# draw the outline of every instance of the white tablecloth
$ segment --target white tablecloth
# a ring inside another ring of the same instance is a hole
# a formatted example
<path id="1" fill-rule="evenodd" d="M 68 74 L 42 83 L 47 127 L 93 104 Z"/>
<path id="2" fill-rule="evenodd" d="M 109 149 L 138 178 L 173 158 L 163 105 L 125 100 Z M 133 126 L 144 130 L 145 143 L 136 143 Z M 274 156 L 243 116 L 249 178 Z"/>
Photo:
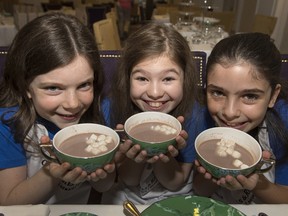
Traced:
<path id="1" fill-rule="evenodd" d="M 54 205 L 50 206 L 50 215 L 48 216 L 58 216 L 65 213 L 70 212 L 77 212 L 82 211 L 96 214 L 99 216 L 124 216 L 123 209 L 124 208 L 120 205 L 79 205 L 81 206 L 74 205 L 68 206 L 62 205 L 56 206 L 58 205 Z M 288 205 L 231 205 L 233 206 L 248 216 L 258 216 L 259 213 L 262 212 L 266 213 L 269 216 L 287 216 L 288 214 Z M 141 205 L 143 206 L 137 206 L 137 207 L 140 211 L 140 212 L 149 206 Z"/>
<path id="2" fill-rule="evenodd" d="M 175 26 L 175 27 L 181 35 L 185 37 L 189 44 L 191 50 L 194 51 L 202 51 L 206 52 L 207 56 L 208 57 L 216 43 L 220 41 L 222 39 L 229 36 L 229 34 L 219 27 L 219 30 L 217 26 L 212 26 L 206 29 L 209 31 L 206 31 L 206 37 L 205 34 L 205 28 L 202 29 L 198 26 L 194 24 L 190 26 Z"/>
<path id="3" fill-rule="evenodd" d="M 215 25 L 203 27 L 199 26 L 199 24 L 194 23 L 190 25 L 183 25 L 179 24 L 173 25 L 173 24 L 169 22 L 169 15 L 153 15 L 153 19 L 155 22 L 164 23 L 171 26 L 175 27 L 175 28 L 187 41 L 192 52 L 193 51 L 202 51 L 206 53 L 208 58 L 215 44 L 225 37 L 228 37 L 229 34 L 222 29 L 222 28 L 217 26 L 217 22 Z M 205 32 L 207 36 L 205 40 Z"/>
<path id="4" fill-rule="evenodd" d="M 12 41 L 17 33 L 17 29 L 14 23 L 14 18 L 12 17 L 5 17 L 0 15 L 0 46 L 9 46 L 12 42 Z"/>
<path id="5" fill-rule="evenodd" d="M 71 212 L 86 212 L 93 213 L 99 216 L 124 216 L 123 209 L 122 205 L 48 205 L 27 205 L 23 206 L 0 206 L 0 213 L 2 213 L 6 216 L 31 216 L 35 215 L 40 216 L 59 216 L 59 215 Z M 250 205 L 231 205 L 236 208 L 248 216 L 258 216 L 261 211 L 269 216 L 288 216 L 288 204 L 270 205 L 265 204 L 261 205 L 252 204 Z M 149 206 L 143 205 L 137 205 L 137 207 L 141 212 Z"/>

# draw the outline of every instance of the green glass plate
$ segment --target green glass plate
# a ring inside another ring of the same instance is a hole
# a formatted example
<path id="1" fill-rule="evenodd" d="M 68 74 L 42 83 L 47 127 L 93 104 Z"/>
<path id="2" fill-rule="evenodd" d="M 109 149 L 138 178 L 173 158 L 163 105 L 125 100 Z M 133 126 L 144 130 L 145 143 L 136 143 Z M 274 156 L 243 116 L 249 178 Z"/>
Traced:
<path id="1" fill-rule="evenodd" d="M 85 212 L 73 212 L 69 213 L 66 213 L 59 216 L 98 216 L 96 215 L 91 213 Z"/>
<path id="2" fill-rule="evenodd" d="M 156 202 L 144 210 L 141 214 L 141 216 L 173 216 L 214 216 L 244 216 L 246 215 L 235 208 L 231 206 L 215 200 L 209 198 L 197 196 L 175 196 Z"/>

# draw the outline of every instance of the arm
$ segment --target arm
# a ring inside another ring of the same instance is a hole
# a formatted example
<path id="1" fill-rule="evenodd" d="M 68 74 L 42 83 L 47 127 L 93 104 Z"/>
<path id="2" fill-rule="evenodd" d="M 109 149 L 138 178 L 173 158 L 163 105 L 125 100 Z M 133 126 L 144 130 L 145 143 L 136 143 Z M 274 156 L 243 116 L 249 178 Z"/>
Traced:
<path id="1" fill-rule="evenodd" d="M 0 170 L 0 180 L 1 178 L 0 187 L 0 204 L 3 205 L 29 204 L 36 204 L 45 202 L 53 193 L 54 189 L 60 180 L 61 179 L 56 179 L 51 176 L 46 166 L 41 169 L 31 178 L 27 178 L 27 166 L 21 166 L 19 167 L 9 168 Z"/>
<path id="2" fill-rule="evenodd" d="M 171 158 L 168 163 L 165 163 L 160 160 L 153 164 L 154 172 L 155 175 L 161 185 L 171 191 L 175 191 L 184 186 L 188 179 L 190 172 L 191 174 L 192 164 L 190 163 L 179 163 L 175 158 Z"/>
<path id="3" fill-rule="evenodd" d="M 107 191 L 111 188 L 115 181 L 116 173 L 115 167 L 115 163 L 113 163 L 105 165 L 103 169 L 98 169 L 93 173 L 90 174 L 90 176 L 88 176 L 88 181 L 89 179 L 92 186 L 95 190 L 99 192 L 103 192 Z"/>
<path id="4" fill-rule="evenodd" d="M 88 177 L 86 172 L 84 172 L 81 168 L 77 167 L 72 170 L 70 169 L 70 165 L 67 163 L 60 164 L 54 163 L 46 163 L 43 167 L 38 170 L 34 175 L 29 177 L 27 174 L 28 173 L 28 169 L 26 165 L 9 168 L 1 169 L 0 172 L 0 192 L 0 205 L 8 205 L 35 204 L 44 203 L 54 194 L 59 182 L 63 180 L 64 181 L 69 182 L 73 184 L 77 184 L 86 181 Z M 48 137 L 45 137 L 43 143 L 50 140 Z"/>
<path id="5" fill-rule="evenodd" d="M 264 203 L 271 204 L 287 204 L 288 202 L 288 195 L 287 197 L 288 191 L 288 186 L 279 185 L 272 183 L 268 180 L 262 175 L 260 175 L 258 183 L 254 189 L 252 190 L 256 197 L 257 197 L 263 201 Z"/>
<path id="6" fill-rule="evenodd" d="M 208 173 L 206 171 L 203 167 L 201 167 L 199 162 L 196 159 L 195 164 L 195 165 L 197 169 L 194 170 L 193 184 L 193 188 L 195 192 L 196 196 L 197 195 L 209 197 L 216 191 L 219 186 L 214 182 L 212 180 L 212 176 Z"/>
<path id="7" fill-rule="evenodd" d="M 70 165 L 67 163 L 60 164 L 50 163 L 52 164 L 47 163 L 31 177 L 27 177 L 27 166 L 23 166 L 11 168 L 4 169 L 0 170 L 0 192 L 0 205 L 14 205 L 35 204 L 44 203 L 54 194 L 59 182 L 62 180 L 74 184 L 78 184 L 87 180 L 87 173 L 83 171 L 78 167 L 70 171 Z"/>

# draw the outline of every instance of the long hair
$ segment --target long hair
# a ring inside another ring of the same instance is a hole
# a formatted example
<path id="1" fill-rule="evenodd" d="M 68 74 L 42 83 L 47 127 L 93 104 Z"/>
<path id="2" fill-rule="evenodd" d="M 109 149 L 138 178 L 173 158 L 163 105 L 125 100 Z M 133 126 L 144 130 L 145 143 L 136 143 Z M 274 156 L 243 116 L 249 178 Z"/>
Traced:
<path id="1" fill-rule="evenodd" d="M 259 73 L 269 83 L 272 90 L 271 96 L 277 84 L 281 84 L 281 91 L 277 99 L 283 99 L 287 101 L 287 81 L 280 76 L 281 68 L 281 55 L 270 36 L 262 33 L 244 33 L 242 34 L 236 34 L 222 40 L 214 47 L 209 57 L 206 68 L 207 69 L 206 84 L 207 82 L 207 77 L 210 71 L 212 71 L 214 66 L 218 64 L 226 66 L 234 65 L 240 62 L 246 62 L 252 65 L 255 69 L 255 73 Z M 287 146 L 288 138 L 287 130 L 276 111 L 272 108 L 268 108 L 266 114 L 265 119 L 269 133 L 278 138 Z"/>
<path id="2" fill-rule="evenodd" d="M 6 107 L 19 106 L 18 111 L 8 120 L 2 116 L 2 121 L 11 124 L 15 139 L 20 142 L 23 142 L 26 135 L 35 122 L 37 115 L 32 102 L 27 96 L 27 92 L 30 84 L 36 76 L 47 73 L 54 69 L 68 65 L 74 60 L 76 56 L 80 55 L 86 59 L 94 71 L 94 100 L 90 107 L 82 117 L 80 121 L 96 121 L 101 119 L 100 113 L 98 107 L 98 102 L 103 85 L 103 74 L 101 66 L 99 53 L 95 41 L 93 34 L 76 17 L 59 13 L 49 13 L 33 20 L 25 25 L 18 33 L 14 39 L 8 51 L 7 57 L 5 62 L 3 79 L 0 84 L 0 107 Z"/>
<path id="3" fill-rule="evenodd" d="M 173 28 L 162 24 L 150 23 L 142 27 L 128 37 L 122 51 L 122 56 L 118 70 L 114 80 L 113 81 L 111 98 L 112 104 L 112 113 L 111 118 L 112 124 L 123 123 L 130 116 L 138 112 L 141 112 L 132 101 L 130 97 L 130 78 L 133 67 L 148 57 L 158 57 L 162 55 L 168 56 L 173 61 L 181 67 L 184 72 L 183 97 L 182 101 L 180 103 L 170 114 L 176 117 L 180 115 L 187 116 L 192 109 L 195 98 L 198 78 L 190 49 L 185 39 Z"/>

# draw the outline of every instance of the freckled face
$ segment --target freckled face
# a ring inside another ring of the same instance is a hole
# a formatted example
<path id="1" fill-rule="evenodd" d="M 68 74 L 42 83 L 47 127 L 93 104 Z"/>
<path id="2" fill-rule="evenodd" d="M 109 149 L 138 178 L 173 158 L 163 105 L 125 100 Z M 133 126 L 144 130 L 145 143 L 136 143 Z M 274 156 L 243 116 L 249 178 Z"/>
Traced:
<path id="1" fill-rule="evenodd" d="M 264 120 L 267 109 L 273 107 L 280 91 L 281 86 L 279 84 L 273 92 L 269 84 L 251 65 L 243 63 L 243 64 L 224 67 L 218 64 L 208 73 L 207 80 L 207 103 L 210 114 L 218 126 L 227 127 L 232 127 L 247 132 L 255 128 Z"/>
<path id="2" fill-rule="evenodd" d="M 28 96 L 32 101 L 37 112 L 40 116 L 61 128 L 78 123 L 82 115 L 87 111 L 93 100 L 93 87 L 94 73 L 92 69 L 85 58 L 78 56 L 69 65 L 53 70 L 45 74 L 37 76 L 31 83 L 29 87 Z"/>
<path id="3" fill-rule="evenodd" d="M 166 113 L 170 113 L 181 101 L 183 97 L 183 79 L 184 75 L 182 69 L 174 62 L 170 60 L 167 56 L 163 55 L 158 57 L 149 58 L 142 61 L 138 64 L 133 67 L 130 79 L 131 88 L 130 91 L 130 96 L 133 102 L 143 111 L 158 111 Z"/>

